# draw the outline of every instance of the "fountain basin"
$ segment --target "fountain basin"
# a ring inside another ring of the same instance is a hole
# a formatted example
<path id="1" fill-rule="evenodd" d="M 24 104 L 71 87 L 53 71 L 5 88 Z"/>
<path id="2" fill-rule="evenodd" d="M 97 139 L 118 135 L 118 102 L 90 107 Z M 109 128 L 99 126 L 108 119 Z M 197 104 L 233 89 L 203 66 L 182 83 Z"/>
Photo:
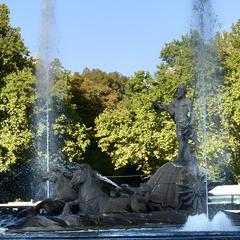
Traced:
<path id="1" fill-rule="evenodd" d="M 140 227 L 132 228 L 119 228 L 103 229 L 99 229 L 73 230 L 49 232 L 15 232 L 4 234 L 1 239 L 64 239 L 115 239 L 113 240 L 122 239 L 129 239 L 133 240 L 144 239 L 162 239 L 166 240 L 173 239 L 171 240 L 180 239 L 185 239 L 183 240 L 193 239 L 239 239 L 240 229 L 233 231 L 215 231 L 211 232 L 205 231 L 195 231 L 191 232 L 187 231 L 182 231 L 181 228 L 174 226 L 167 226 L 163 227 L 156 227 L 138 228 Z"/>

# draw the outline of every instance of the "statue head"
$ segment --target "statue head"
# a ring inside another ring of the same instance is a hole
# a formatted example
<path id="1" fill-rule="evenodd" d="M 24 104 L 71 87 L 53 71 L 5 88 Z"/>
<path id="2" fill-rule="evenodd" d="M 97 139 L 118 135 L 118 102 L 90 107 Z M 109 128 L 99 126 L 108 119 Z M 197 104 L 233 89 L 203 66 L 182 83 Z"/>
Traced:
<path id="1" fill-rule="evenodd" d="M 176 98 L 179 99 L 180 99 L 186 96 L 187 90 L 187 86 L 184 84 L 180 85 L 179 85 L 177 89 Z"/>
<path id="2" fill-rule="evenodd" d="M 77 188 L 77 187 L 85 182 L 88 178 L 92 178 L 96 180 L 97 181 L 98 177 L 97 179 L 96 172 L 87 164 L 80 164 L 77 170 L 74 171 L 73 174 L 72 178 L 70 182 L 70 186 L 73 188 Z"/>

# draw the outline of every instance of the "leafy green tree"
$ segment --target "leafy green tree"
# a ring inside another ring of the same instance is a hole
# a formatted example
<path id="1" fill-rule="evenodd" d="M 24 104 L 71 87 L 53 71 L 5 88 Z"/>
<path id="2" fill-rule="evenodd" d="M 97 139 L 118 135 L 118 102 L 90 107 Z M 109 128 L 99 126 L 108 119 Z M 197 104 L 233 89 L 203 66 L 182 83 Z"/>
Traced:
<path id="1" fill-rule="evenodd" d="M 83 159 L 83 157 L 87 147 L 90 143 L 87 130 L 89 130 L 79 121 L 77 121 L 70 116 L 66 116 L 66 114 L 61 114 L 56 120 L 56 121 L 53 126 L 54 132 L 58 137 L 58 138 L 62 138 L 63 143 L 61 147 L 60 148 L 62 153 L 64 153 L 67 159 L 67 160 L 72 161 L 78 162 Z"/>
<path id="2" fill-rule="evenodd" d="M 29 51 L 25 46 L 20 34 L 20 29 L 11 27 L 9 17 L 9 10 L 6 4 L 0 4 L 0 81 L 4 77 L 13 72 L 17 72 L 18 70 L 22 70 L 26 67 L 31 67 L 32 65 L 31 59 L 29 57 Z"/>
<path id="3" fill-rule="evenodd" d="M 76 111 L 76 105 L 72 101 L 73 96 L 71 91 L 73 82 L 73 77 L 70 72 L 63 68 L 58 58 L 51 63 L 50 70 L 51 74 L 53 83 L 51 93 L 51 97 L 49 100 L 50 104 L 49 111 L 49 118 L 51 126 L 50 131 L 50 148 L 51 156 L 54 158 L 58 156 L 64 156 L 69 161 L 81 161 L 83 158 L 87 147 L 90 143 L 88 131 L 90 130 L 82 123 L 81 116 L 79 116 Z M 44 98 L 41 102 L 41 96 L 39 96 L 38 102 L 41 103 L 37 105 L 36 113 L 38 118 L 42 120 L 42 128 L 38 128 L 38 142 L 46 142 L 46 136 L 47 128 L 45 118 L 46 120 L 46 109 L 44 103 Z M 43 145 L 41 150 L 43 157 L 46 152 L 46 144 Z"/>
<path id="4" fill-rule="evenodd" d="M 151 107 L 151 103 L 153 99 L 151 84 L 153 80 L 149 73 L 139 71 L 130 79 L 126 87 L 127 91 L 126 92 L 127 96 L 115 109 L 106 109 L 96 120 L 97 137 L 99 137 L 99 146 L 110 155 L 116 169 L 129 165 L 129 164 L 138 166 L 147 175 L 153 172 L 159 165 L 172 158 L 176 153 L 173 148 L 171 153 L 168 147 L 174 139 L 173 136 L 169 137 L 169 133 L 165 132 L 166 128 L 170 129 L 172 126 L 172 122 L 165 122 L 159 115 L 155 113 Z"/>
<path id="5" fill-rule="evenodd" d="M 189 90 L 194 89 L 195 80 L 194 57 L 193 49 L 194 41 L 194 36 L 190 36 L 182 36 L 181 40 L 175 40 L 172 42 L 165 44 L 165 47 L 161 50 L 160 55 L 161 60 L 162 58 L 162 63 L 157 67 L 156 76 L 156 80 L 155 85 L 158 90 L 157 95 L 159 102 L 170 102 L 175 96 L 176 89 L 179 85 L 184 83 L 189 86 Z"/>
<path id="6" fill-rule="evenodd" d="M 23 161 L 26 155 L 29 150 L 31 144 L 32 134 L 30 126 L 29 114 L 35 97 L 33 88 L 34 80 L 35 80 L 30 70 L 25 70 L 19 71 L 16 73 L 12 73 L 3 78 L 5 84 L 0 90 L 0 114 L 1 118 L 0 127 L 0 171 L 5 171 L 9 169 L 9 167 L 16 163 L 18 161 Z"/>
<path id="7" fill-rule="evenodd" d="M 94 127 L 94 119 L 106 108 L 110 108 L 114 106 L 122 98 L 125 91 L 125 86 L 127 78 L 120 74 L 116 72 L 110 73 L 106 73 L 98 69 L 89 70 L 87 68 L 83 70 L 82 74 L 76 73 L 73 76 L 73 82 L 71 91 L 73 96 L 72 102 L 76 105 L 76 110 L 83 120 L 85 124 L 89 127 Z"/>
<path id="8" fill-rule="evenodd" d="M 112 166 L 110 158 L 106 153 L 102 152 L 100 148 L 98 147 L 97 140 L 95 136 L 95 125 L 94 121 L 96 117 L 106 109 L 114 107 L 124 96 L 125 92 L 125 86 L 127 78 L 117 72 L 107 73 L 102 71 L 98 69 L 91 69 L 85 68 L 82 73 L 74 73 L 72 77 L 71 88 L 70 92 L 72 97 L 71 104 L 75 105 L 75 110 L 76 114 L 80 117 L 85 126 L 89 129 L 88 132 L 90 140 L 90 145 L 86 148 L 86 152 L 84 155 L 84 161 L 90 164 L 94 168 L 99 170 L 105 174 L 112 174 Z"/>
<path id="9" fill-rule="evenodd" d="M 231 159 L 231 165 L 238 176 L 240 175 L 239 161 L 240 153 L 240 116 L 240 95 L 239 91 L 240 83 L 240 69 L 239 65 L 240 61 L 240 57 L 239 53 L 240 49 L 240 19 L 232 28 L 230 32 L 226 32 L 218 35 L 218 40 L 219 54 L 220 56 L 224 74 L 224 107 L 223 109 L 225 117 L 227 121 L 227 126 L 229 130 L 230 145 Z"/>

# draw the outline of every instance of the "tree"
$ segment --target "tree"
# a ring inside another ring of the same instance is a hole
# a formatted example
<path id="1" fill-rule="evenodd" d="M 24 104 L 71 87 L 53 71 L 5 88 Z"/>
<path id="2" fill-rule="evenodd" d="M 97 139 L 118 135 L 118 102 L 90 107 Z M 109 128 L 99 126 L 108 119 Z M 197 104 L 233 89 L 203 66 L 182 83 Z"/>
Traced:
<path id="1" fill-rule="evenodd" d="M 70 103 L 74 105 L 76 114 L 81 118 L 82 122 L 88 129 L 88 136 L 90 140 L 90 145 L 87 146 L 83 161 L 89 163 L 94 168 L 100 170 L 104 174 L 112 174 L 113 169 L 112 168 L 111 161 L 108 155 L 101 151 L 101 150 L 98 146 L 96 137 L 95 136 L 95 125 L 94 121 L 96 117 L 106 109 L 114 107 L 124 96 L 125 92 L 125 86 L 127 78 L 117 72 L 107 73 L 102 71 L 98 69 L 91 69 L 85 68 L 82 73 L 74 73 L 72 77 L 71 87 L 70 92 L 72 97 Z"/>
<path id="2" fill-rule="evenodd" d="M 176 89 L 179 85 L 184 83 L 188 85 L 190 90 L 194 89 L 195 80 L 194 75 L 195 70 L 194 67 L 194 60 L 195 62 L 193 51 L 194 40 L 194 36 L 190 36 L 186 35 L 187 36 L 182 36 L 181 40 L 174 40 L 173 42 L 167 43 L 160 53 L 160 57 L 162 60 L 162 62 L 157 68 L 155 85 L 158 90 L 157 95 L 159 102 L 170 102 L 175 96 Z"/>
<path id="3" fill-rule="evenodd" d="M 229 151 L 231 154 L 231 161 L 230 163 L 233 168 L 235 172 L 239 177 L 240 173 L 239 163 L 240 151 L 240 116 L 240 112 L 239 108 L 240 104 L 240 96 L 239 92 L 240 84 L 240 69 L 239 65 L 240 61 L 240 57 L 239 53 L 240 49 L 240 19 L 232 28 L 230 32 L 225 32 L 218 35 L 218 39 L 219 54 L 220 56 L 224 74 L 224 89 L 225 87 L 224 96 L 224 106 L 223 111 L 226 119 L 226 123 L 228 130 L 230 141 L 230 147 Z"/>
<path id="4" fill-rule="evenodd" d="M 1 88 L 0 93 L 0 114 L 1 118 L 0 127 L 0 171 L 5 171 L 7 170 L 18 161 L 26 160 L 25 158 L 29 149 L 31 145 L 32 135 L 30 124 L 29 114 L 35 97 L 33 87 L 34 82 L 34 78 L 30 70 L 25 70 L 19 71 L 16 73 L 12 73 L 7 76 L 3 78 L 5 85 Z"/>
<path id="5" fill-rule="evenodd" d="M 194 69 L 191 63 L 191 39 L 187 36 L 178 41 L 174 41 L 166 45 L 161 52 L 162 63 L 158 67 L 155 79 L 152 78 L 149 73 L 142 71 L 136 72 L 134 76 L 128 80 L 126 87 L 126 96 L 118 106 L 111 110 L 106 110 L 97 118 L 96 123 L 97 135 L 99 138 L 99 146 L 111 156 L 116 169 L 130 163 L 136 165 L 140 168 L 147 174 L 154 171 L 161 164 L 167 161 L 175 159 L 177 151 L 177 146 L 175 134 L 174 124 L 167 114 L 163 113 L 155 113 L 151 106 L 152 101 L 168 103 L 173 99 L 177 86 L 181 83 L 187 83 L 191 86 L 190 80 L 194 77 Z"/>
<path id="6" fill-rule="evenodd" d="M 17 72 L 18 70 L 22 70 L 26 67 L 32 67 L 32 63 L 29 57 L 29 51 L 25 46 L 20 34 L 20 28 L 14 28 L 10 26 L 9 15 L 9 11 L 8 7 L 4 4 L 0 4 L 0 82 L 2 78 L 13 72 Z"/>
<path id="7" fill-rule="evenodd" d="M 63 68 L 63 67 L 58 59 L 56 59 L 51 63 L 50 70 L 51 74 L 53 83 L 51 91 L 51 97 L 49 114 L 49 118 L 51 126 L 50 131 L 50 151 L 53 158 L 58 157 L 56 156 L 65 157 L 69 161 L 74 161 L 78 162 L 82 160 L 87 147 L 90 143 L 88 131 L 90 130 L 82 123 L 81 116 L 79 116 L 76 111 L 76 105 L 72 101 L 73 96 L 71 91 L 73 82 L 73 77 L 70 72 Z M 45 123 L 44 118 L 46 114 L 46 109 L 41 105 L 44 105 L 40 98 L 40 103 L 37 107 L 36 112 L 39 118 L 43 117 L 43 123 L 42 130 L 38 129 L 37 137 L 39 142 L 42 142 L 46 137 L 47 127 Z M 43 155 L 46 150 L 44 145 L 41 150 Z"/>
<path id="8" fill-rule="evenodd" d="M 97 133 L 96 135 L 99 139 L 99 146 L 110 155 L 116 169 L 126 166 L 129 164 L 138 166 L 147 176 L 154 171 L 161 164 L 170 159 L 176 154 L 175 149 L 169 149 L 169 146 L 174 139 L 171 133 L 164 131 L 172 127 L 172 123 L 164 121 L 151 107 L 151 103 L 153 99 L 151 84 L 153 80 L 149 73 L 139 71 L 130 79 L 126 86 L 127 92 L 126 90 L 127 97 L 113 109 L 106 109 L 96 120 L 96 127 Z"/>
<path id="9" fill-rule="evenodd" d="M 89 70 L 87 68 L 83 70 L 82 74 L 76 73 L 73 76 L 73 82 L 71 91 L 73 96 L 72 102 L 76 105 L 76 110 L 83 120 L 85 124 L 89 127 L 94 127 L 94 121 L 97 116 L 106 108 L 110 108 L 114 106 L 122 98 L 125 91 L 125 86 L 127 78 L 120 74 L 116 72 L 110 73 L 106 73 L 98 69 Z"/>

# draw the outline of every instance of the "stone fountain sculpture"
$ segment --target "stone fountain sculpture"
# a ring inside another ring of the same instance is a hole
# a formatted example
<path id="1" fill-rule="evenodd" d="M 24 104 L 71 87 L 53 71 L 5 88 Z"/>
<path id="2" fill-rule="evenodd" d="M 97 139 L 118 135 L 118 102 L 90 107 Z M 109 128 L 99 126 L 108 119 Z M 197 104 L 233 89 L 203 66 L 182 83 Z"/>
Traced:
<path id="1" fill-rule="evenodd" d="M 180 85 L 177 89 L 176 98 L 168 105 L 153 102 L 152 105 L 155 110 L 163 110 L 169 113 L 169 114 L 176 124 L 176 135 L 179 146 L 178 156 L 176 161 L 166 164 L 159 168 L 157 172 L 148 180 L 153 184 L 157 182 L 167 182 L 166 188 L 160 186 L 159 192 L 171 192 L 173 196 L 169 197 L 165 204 L 171 203 L 171 206 L 178 209 L 191 209 L 198 212 L 204 212 L 206 204 L 206 193 L 204 179 L 204 175 L 199 170 L 199 169 L 195 154 L 197 142 L 197 136 L 194 127 L 195 115 L 193 109 L 193 103 L 190 99 L 186 98 L 187 90 L 186 85 Z M 170 183 L 173 186 L 170 191 Z"/>
<path id="2" fill-rule="evenodd" d="M 186 97 L 187 89 L 185 85 L 178 86 L 176 97 L 169 105 L 159 104 L 153 101 L 152 105 L 155 110 L 163 110 L 168 112 L 176 125 L 176 133 L 179 146 L 179 150 L 177 159 L 162 166 L 151 176 L 149 180 L 137 188 L 133 188 L 127 185 L 123 185 L 117 189 L 117 193 L 115 197 L 111 197 L 104 192 L 101 188 L 99 174 L 86 164 L 74 164 L 74 167 L 70 167 L 66 164 L 62 166 L 57 166 L 52 169 L 50 176 L 46 177 L 54 184 L 56 195 L 55 199 L 47 199 L 38 204 L 30 213 L 21 227 L 48 227 L 55 228 L 97 226 L 141 225 L 155 223 L 185 223 L 188 215 L 205 212 L 206 200 L 205 179 L 199 170 L 195 155 L 195 146 L 197 141 L 196 134 L 194 130 L 194 114 L 191 100 Z"/>
<path id="3" fill-rule="evenodd" d="M 177 90 L 176 98 L 168 105 L 163 104 L 159 104 L 155 102 L 152 103 L 153 108 L 156 110 L 163 110 L 169 113 L 176 125 L 176 136 L 179 144 L 179 148 L 178 157 L 176 163 L 187 166 L 193 165 L 196 166 L 195 159 L 191 153 L 189 141 L 192 140 L 196 144 L 197 139 L 194 127 L 195 114 L 194 114 L 192 101 L 186 97 L 187 89 L 185 85 L 180 85 Z"/>

